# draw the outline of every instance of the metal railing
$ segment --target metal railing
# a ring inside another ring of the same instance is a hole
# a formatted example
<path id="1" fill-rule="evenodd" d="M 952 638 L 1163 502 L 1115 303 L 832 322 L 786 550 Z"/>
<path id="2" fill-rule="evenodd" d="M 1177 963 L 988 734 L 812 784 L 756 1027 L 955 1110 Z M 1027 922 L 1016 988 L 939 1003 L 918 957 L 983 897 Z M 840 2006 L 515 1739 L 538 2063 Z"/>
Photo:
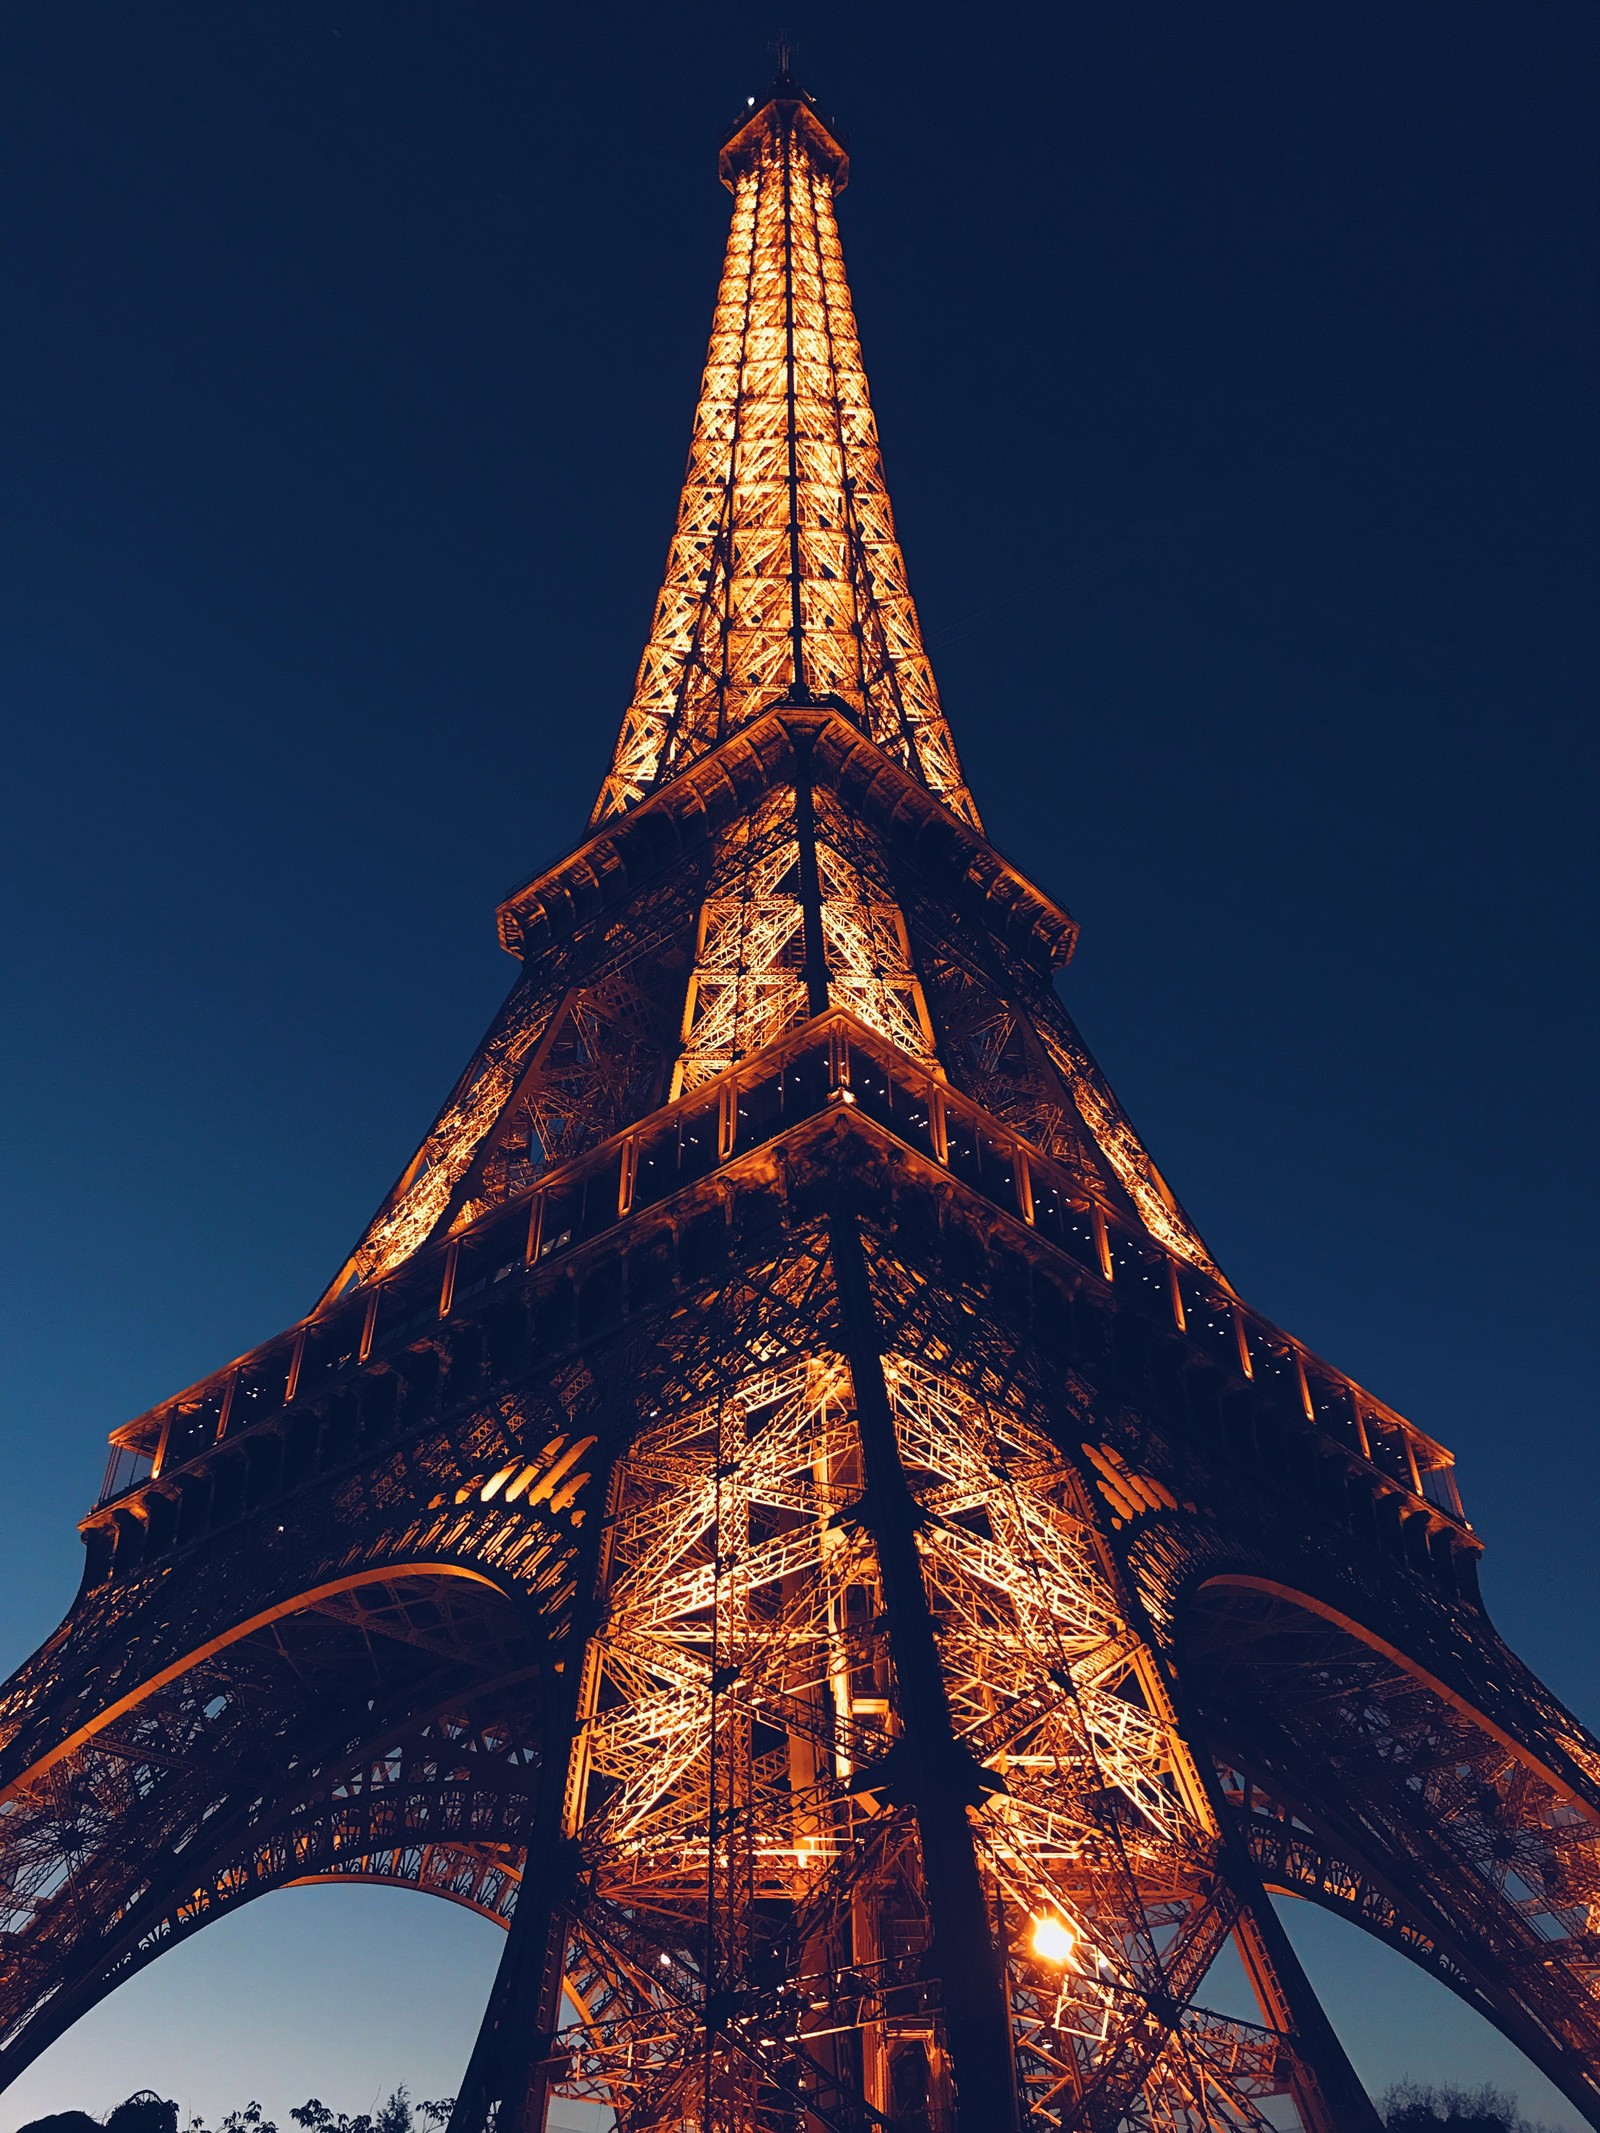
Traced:
<path id="1" fill-rule="evenodd" d="M 199 1455 L 215 1443 L 304 1399 L 382 1351 L 406 1344 L 506 1280 L 560 1258 L 830 1107 L 849 1104 L 1147 1312 L 1164 1318 L 1233 1375 L 1275 1387 L 1300 1408 L 1307 1423 L 1383 1480 L 1459 1526 L 1466 1526 L 1448 1450 L 1244 1305 L 1215 1277 L 1165 1251 L 1086 1177 L 1065 1167 L 841 1010 L 834 1010 L 599 1146 L 555 1168 L 518 1198 L 480 1218 L 444 1244 L 431 1244 L 378 1284 L 349 1292 L 314 1316 L 114 1433 L 102 1504 Z"/>

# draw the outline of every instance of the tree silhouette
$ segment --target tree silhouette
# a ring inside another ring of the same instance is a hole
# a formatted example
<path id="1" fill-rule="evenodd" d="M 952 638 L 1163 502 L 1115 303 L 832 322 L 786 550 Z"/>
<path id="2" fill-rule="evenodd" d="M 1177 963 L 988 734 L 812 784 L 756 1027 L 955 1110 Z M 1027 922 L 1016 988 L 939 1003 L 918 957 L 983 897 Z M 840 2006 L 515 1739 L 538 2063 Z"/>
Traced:
<path id="1" fill-rule="evenodd" d="M 448 2121 L 454 2105 L 454 2098 L 413 2103 L 405 2086 L 400 2084 L 375 2112 L 355 2114 L 338 2113 L 314 2096 L 289 2114 L 302 2133 L 437 2133 Z M 20 2129 L 18 2133 L 178 2133 L 179 2106 L 142 2090 L 115 2108 L 103 2121 L 77 2110 L 41 2118 Z M 253 2099 L 243 2106 L 229 2111 L 214 2130 L 200 2117 L 189 2119 L 184 2133 L 280 2133 L 276 2123 L 266 2117 L 259 2102 Z"/>
<path id="2" fill-rule="evenodd" d="M 1523 2117 L 1515 2098 L 1486 2084 L 1469 2092 L 1449 2084 L 1422 2084 L 1407 2078 L 1386 2091 L 1380 2108 L 1388 2133 L 1549 2133 L 1547 2129 Z"/>

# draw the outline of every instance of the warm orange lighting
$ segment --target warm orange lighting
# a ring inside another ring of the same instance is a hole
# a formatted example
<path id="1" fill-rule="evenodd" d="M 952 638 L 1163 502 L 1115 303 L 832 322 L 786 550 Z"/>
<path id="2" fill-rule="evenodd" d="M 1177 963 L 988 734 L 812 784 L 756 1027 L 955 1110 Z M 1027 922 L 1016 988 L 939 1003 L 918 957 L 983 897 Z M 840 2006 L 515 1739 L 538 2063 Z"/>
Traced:
<path id="1" fill-rule="evenodd" d="M 724 171 L 735 205 L 679 513 L 650 637 L 595 819 L 617 815 L 793 691 L 840 700 L 866 733 L 968 824 L 978 820 L 937 694 L 893 522 L 833 208 L 841 168 L 805 132 L 763 118 L 752 122 Z"/>
<path id="2" fill-rule="evenodd" d="M 517 1471 L 520 1462 L 515 1459 L 505 1465 L 487 1480 L 480 1491 L 480 1499 L 487 1504 L 494 1498 Z"/>
<path id="3" fill-rule="evenodd" d="M 1056 1966 L 1064 1965 L 1071 1959 L 1075 1946 L 1075 1936 L 1065 1922 L 1055 1914 L 1046 1914 L 1036 1919 L 1031 1939 L 1032 1952 L 1042 1960 Z"/>
<path id="4" fill-rule="evenodd" d="M 774 790 L 719 842 L 702 909 L 699 944 L 685 1009 L 682 1052 L 675 1072 L 671 1095 L 686 1094 L 782 1036 L 810 1013 L 801 948 L 805 923 L 799 887 L 800 845 L 794 793 L 787 785 Z M 821 922 L 831 1004 L 845 1008 L 903 1052 L 931 1067 L 935 1062 L 926 1003 L 912 961 L 903 917 L 882 859 L 828 794 L 817 792 L 815 849 Z"/>

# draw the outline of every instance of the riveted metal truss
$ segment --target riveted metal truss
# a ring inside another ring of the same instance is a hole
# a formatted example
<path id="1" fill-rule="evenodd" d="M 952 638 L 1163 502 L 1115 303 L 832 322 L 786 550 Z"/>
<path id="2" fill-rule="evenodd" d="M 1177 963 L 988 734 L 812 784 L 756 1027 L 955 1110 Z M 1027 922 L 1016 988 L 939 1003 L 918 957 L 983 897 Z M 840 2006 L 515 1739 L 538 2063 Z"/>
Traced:
<path id="1" fill-rule="evenodd" d="M 190 1465 L 223 1525 L 129 1524 L 127 1569 L 102 1578 L 9 1701 L 11 1798 L 0 1832 L 15 1911 L 8 2064 L 18 2064 L 127 1970 L 229 1905 L 289 1880 L 378 1876 L 516 1917 L 531 1901 L 521 1845 L 534 1846 L 558 1992 L 539 2009 L 514 1997 L 504 2026 L 527 2062 L 489 2089 L 530 2124 L 556 2091 L 610 2101 L 626 2125 L 869 2125 L 910 2112 L 953 2126 L 962 2088 L 949 2029 L 929 1815 L 962 1833 L 1026 2124 L 1255 2125 L 1265 2097 L 1292 2091 L 1307 2125 L 1354 2122 L 1316 2106 L 1325 2070 L 1290 1991 L 1245 2025 L 1206 2012 L 1204 1976 L 1222 1947 L 1260 1924 L 1260 1879 L 1291 1886 L 1211 1763 L 1221 1756 L 1362 1881 L 1353 1912 L 1481 2006 L 1580 2097 L 1587 1918 L 1596 1816 L 1572 1722 L 1497 1656 L 1462 1585 L 1333 1506 L 1279 1449 L 1307 1427 L 1296 1378 L 1244 1367 L 1115 1254 L 1107 1278 L 985 1202 L 867 1116 L 866 1067 L 854 1064 L 855 1105 L 827 1104 L 580 1249 L 468 1282 L 439 1319 L 439 1244 L 403 1276 L 441 1328 L 425 1345 L 346 1361 L 310 1409 L 263 1414 Z M 1383 1691 L 1383 1739 L 1324 1739 L 1306 1663 L 1204 1601 L 1220 1571 L 1270 1564 L 1354 1607 L 1463 1687 Z M 888 1587 L 894 1491 L 867 1474 L 862 1372 L 878 1371 L 948 1737 L 946 1762 L 905 1700 L 919 1657 Z M 865 1198 L 873 1326 L 866 1348 L 846 1323 L 825 1209 Z M 353 1553 L 470 1568 L 490 1585 L 371 1577 L 330 1593 Z M 227 1462 L 265 1476 L 257 1511 L 228 1524 Z M 1248 1465 L 1207 1410 L 1214 1386 L 1248 1418 Z M 1029 1936 L 1041 1914 L 1067 1929 L 1070 1965 L 1036 1960 Z M 1329 1792 L 1379 1805 L 1383 1824 L 1327 1824 Z M 1450 1811 L 1448 1841 L 1405 1820 L 1414 1796 Z M 269 1726 L 281 1760 L 263 1777 L 248 1726 Z M 1318 1546 L 1284 1551 L 1322 1501 Z M 203 1856 L 173 1842 L 189 1826 L 208 1832 Z M 290 1456 L 314 1416 L 314 1458 Z"/>
<path id="2" fill-rule="evenodd" d="M 550 2042 L 553 2093 L 609 2104 L 628 2125 L 776 2127 L 807 2110 L 822 2123 L 896 2122 L 915 2093 L 948 2118 L 951 2082 L 906 1759 L 908 1755 L 849 1363 L 827 1350 L 749 1371 L 714 1400 L 647 1419 L 620 1462 L 602 1580 L 604 1627 L 592 1641 L 569 1782 L 568 1835 L 580 1851 L 582 1896 L 563 1925 L 565 1973 L 585 1979 L 580 2012 Z M 1191 2011 L 1195 1992 L 1235 1922 L 1204 1791 L 1164 1707 L 1072 1469 L 1017 1407 L 987 1407 L 913 1358 L 883 1358 L 946 1681 L 956 1752 L 970 1759 L 979 1795 L 970 1823 L 1011 2001 L 1019 2085 L 1030 2125 L 1074 2124 L 1088 2110 L 1159 2126 L 1264 2125 L 1253 2099 L 1284 2090 L 1285 2039 Z M 1028 1931 L 1042 1917 L 1065 1925 L 1073 1950 L 1062 1966 L 1031 1953 Z"/>
<path id="3" fill-rule="evenodd" d="M 1185 1649 L 1202 1682 L 1218 1743 L 1231 1740 L 1241 1767 L 1294 1805 L 1272 1817 L 1243 1789 L 1254 1849 L 1279 1880 L 1347 1912 L 1376 1902 L 1384 1937 L 1416 1937 L 1408 1952 L 1487 2006 L 1524 2048 L 1552 2032 L 1579 2058 L 1592 2053 L 1600 2014 L 1600 1829 L 1591 1800 L 1529 1754 L 1527 1741 L 1504 1737 L 1455 1701 L 1416 1664 L 1381 1649 L 1297 1598 L 1250 1583 L 1217 1582 L 1202 1590 L 1190 1611 Z M 1340 1856 L 1353 1849 L 1368 1866 L 1345 1880 L 1306 1853 Z M 1305 1825 L 1298 1859 L 1293 1824 Z"/>
<path id="4" fill-rule="evenodd" d="M 1204 1241 L 1151 1159 L 1051 986 L 987 933 L 968 928 L 948 903 L 909 883 L 906 898 L 916 958 L 951 1079 L 1047 1153 L 1095 1178 L 1168 1250 L 1216 1276 L 1218 1269 Z"/>
<path id="5" fill-rule="evenodd" d="M 631 898 L 625 912 L 577 925 L 569 937 L 532 959 L 432 1127 L 329 1289 L 325 1303 L 390 1274 L 431 1237 L 461 1225 L 526 1187 L 547 1169 L 609 1135 L 659 1102 L 670 1070 L 687 969 L 698 870 L 691 862 Z"/>
<path id="6" fill-rule="evenodd" d="M 977 817 L 937 695 L 895 531 L 837 231 L 832 197 L 843 176 L 843 156 L 801 102 L 779 98 L 763 107 L 723 166 L 734 197 L 733 217 L 674 538 L 638 678 L 594 819 L 624 810 L 775 702 L 832 696 L 944 803 L 974 825 Z"/>
<path id="7" fill-rule="evenodd" d="M 780 786 L 769 792 L 752 814 L 727 832 L 718 851 L 700 916 L 696 953 L 685 1006 L 682 1049 L 674 1074 L 673 1095 L 691 1089 L 786 1034 L 809 1016 L 802 937 L 804 923 L 793 790 Z"/>
<path id="8" fill-rule="evenodd" d="M 820 982 L 828 1003 L 842 1006 L 908 1054 L 933 1062 L 933 1032 L 911 957 L 905 923 L 880 857 L 860 827 L 826 794 L 802 796 L 790 787 L 777 786 L 722 839 L 701 911 L 696 955 L 684 1012 L 683 1048 L 673 1075 L 672 1094 L 688 1092 L 784 1036 L 816 1011 L 807 971 L 807 901 L 814 907 L 819 935 Z"/>
<path id="9" fill-rule="evenodd" d="M 932 1063 L 936 1056 L 934 1029 L 912 955 L 907 926 L 879 843 L 835 796 L 822 787 L 814 795 L 820 921 L 830 1004 L 842 1007 L 910 1057 Z"/>
<path id="10" fill-rule="evenodd" d="M 1147 1230 L 1164 1248 L 1215 1273 L 1215 1263 L 1144 1146 L 1059 1001 L 1051 994 L 1040 1001 L 1036 1027 L 1040 1042 L 1072 1092 L 1075 1105 Z"/>
<path id="11" fill-rule="evenodd" d="M 9 2065 L 25 2063 L 75 2015 L 164 1949 L 247 1897 L 405 1840 L 408 1817 L 421 1820 L 431 1841 L 515 1844 L 526 1824 L 537 1765 L 536 1667 L 514 1612 L 492 1588 L 455 1574 L 420 1573 L 338 1584 L 194 1654 L 107 1708 L 11 1780 L 0 1800 L 1 1926 L 10 1952 L 0 1990 L 0 2035 Z"/>
<path id="12" fill-rule="evenodd" d="M 540 1041 L 561 998 L 560 979 L 540 985 L 532 974 L 521 980 L 427 1136 L 335 1281 L 334 1293 L 382 1278 L 425 1242 L 448 1213 L 453 1196 L 478 1149 L 510 1098 L 521 1068 Z"/>

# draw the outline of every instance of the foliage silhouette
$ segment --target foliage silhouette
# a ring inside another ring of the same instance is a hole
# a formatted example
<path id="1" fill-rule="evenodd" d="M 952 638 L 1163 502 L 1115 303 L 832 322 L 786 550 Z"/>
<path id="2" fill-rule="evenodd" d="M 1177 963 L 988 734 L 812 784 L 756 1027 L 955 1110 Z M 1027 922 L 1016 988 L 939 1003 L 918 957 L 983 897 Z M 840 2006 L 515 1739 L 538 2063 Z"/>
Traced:
<path id="1" fill-rule="evenodd" d="M 1548 2129 L 1524 2118 L 1514 2097 L 1487 2084 L 1470 2091 L 1448 2084 L 1425 2084 L 1406 2078 L 1385 2092 L 1380 2108 L 1388 2133 L 1548 2133 Z"/>
<path id="2" fill-rule="evenodd" d="M 450 2117 L 455 2098 L 412 2103 L 408 2090 L 401 2084 L 375 2112 L 355 2114 L 338 2113 L 314 2096 L 289 2113 L 303 2133 L 439 2133 Z M 179 2106 L 143 2090 L 114 2108 L 102 2122 L 83 2111 L 69 2111 L 41 2118 L 20 2129 L 18 2133 L 178 2133 Z M 280 2133 L 276 2123 L 266 2117 L 259 2102 L 253 2099 L 242 2107 L 229 2111 L 214 2130 L 199 2116 L 188 2120 L 184 2133 Z"/>

